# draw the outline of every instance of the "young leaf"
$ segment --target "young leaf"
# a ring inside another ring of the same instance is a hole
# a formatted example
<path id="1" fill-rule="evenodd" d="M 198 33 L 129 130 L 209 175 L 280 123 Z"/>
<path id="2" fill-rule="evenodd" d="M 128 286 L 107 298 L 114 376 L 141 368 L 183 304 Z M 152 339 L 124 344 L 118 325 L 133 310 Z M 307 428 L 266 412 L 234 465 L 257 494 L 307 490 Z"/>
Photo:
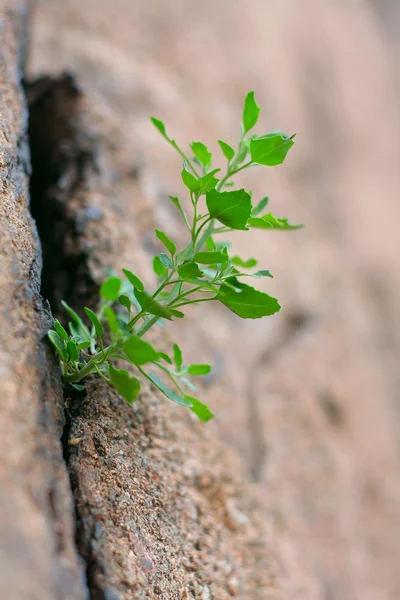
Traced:
<path id="1" fill-rule="evenodd" d="M 77 383 L 71 383 L 70 385 L 75 389 L 78 391 L 83 391 L 85 390 L 85 386 Z"/>
<path id="2" fill-rule="evenodd" d="M 264 197 L 259 201 L 257 205 L 253 207 L 251 214 L 252 217 L 259 215 L 269 202 L 269 198 L 268 197 Z"/>
<path id="3" fill-rule="evenodd" d="M 219 172 L 221 170 L 219 169 L 215 169 L 202 177 L 198 180 L 199 186 L 199 190 L 200 194 L 203 194 L 212 189 L 214 189 L 219 180 L 215 177 L 215 173 Z"/>
<path id="4" fill-rule="evenodd" d="M 272 133 L 263 136 L 252 138 L 250 142 L 250 146 L 251 158 L 254 163 L 267 166 L 275 166 L 283 163 L 289 150 L 294 144 L 293 138 L 296 136 L 288 137 L 280 133 Z"/>
<path id="5" fill-rule="evenodd" d="M 181 205 L 179 200 L 178 197 L 169 195 L 170 196 L 168 196 L 173 203 L 179 211 L 184 218 L 186 218 L 186 215 L 184 210 Z"/>
<path id="6" fill-rule="evenodd" d="M 178 264 L 185 261 L 190 261 L 193 257 L 194 254 L 192 242 L 187 247 L 177 254 L 176 260 Z"/>
<path id="7" fill-rule="evenodd" d="M 169 310 L 170 310 L 171 315 L 177 318 L 184 318 L 184 313 L 178 310 L 170 308 Z"/>
<path id="8" fill-rule="evenodd" d="M 91 337 L 90 333 L 88 329 L 82 320 L 79 316 L 65 301 L 61 301 L 62 306 L 63 306 L 73 320 L 76 325 L 75 329 L 70 325 L 71 332 L 74 331 L 76 332 L 71 334 L 73 335 L 76 334 L 82 338 L 90 341 Z"/>
<path id="9" fill-rule="evenodd" d="M 136 365 L 142 365 L 151 362 L 157 361 L 159 357 L 159 353 L 156 350 L 151 344 L 140 338 L 134 335 L 132 335 L 124 342 L 123 347 L 124 351 L 131 362 Z"/>
<path id="10" fill-rule="evenodd" d="M 61 338 L 56 331 L 52 330 L 51 329 L 48 333 L 48 337 L 52 343 L 60 357 L 63 361 L 67 362 L 68 360 L 68 356 L 65 343 Z"/>
<path id="11" fill-rule="evenodd" d="M 287 219 L 275 217 L 271 212 L 261 217 L 252 217 L 248 220 L 248 224 L 250 227 L 262 229 L 289 230 L 294 230 L 302 228 L 303 226 L 302 224 L 294 225 L 290 225 Z"/>
<path id="12" fill-rule="evenodd" d="M 100 340 L 101 339 L 102 339 L 104 335 L 104 331 L 102 326 L 97 316 L 92 310 L 85 306 L 84 310 L 86 314 L 92 323 L 95 329 L 96 333 Z"/>
<path id="13" fill-rule="evenodd" d="M 169 239 L 165 233 L 161 231 L 156 229 L 155 232 L 157 237 L 165 246 L 172 256 L 173 255 L 174 255 L 176 251 L 176 245 Z"/>
<path id="14" fill-rule="evenodd" d="M 171 320 L 172 318 L 170 310 L 167 307 L 160 304 L 146 292 L 135 289 L 134 294 L 142 309 L 142 310 L 159 317 Z"/>
<path id="15" fill-rule="evenodd" d="M 160 379 L 157 375 L 150 373 L 146 374 L 153 383 L 159 390 L 163 392 L 166 397 L 179 404 L 185 406 L 190 407 L 194 406 L 192 400 L 185 397 L 179 395 L 173 390 L 167 387 Z"/>
<path id="16" fill-rule="evenodd" d="M 201 164 L 205 170 L 210 166 L 212 159 L 212 155 L 208 149 L 203 143 L 199 142 L 194 142 L 191 144 L 191 148 L 195 157 L 196 157 Z"/>
<path id="17" fill-rule="evenodd" d="M 198 190 L 199 184 L 199 180 L 193 175 L 188 171 L 184 168 L 181 173 L 182 179 L 183 182 L 188 189 L 192 192 L 194 192 Z"/>
<path id="18" fill-rule="evenodd" d="M 254 91 L 250 91 L 247 95 L 245 99 L 244 106 L 242 122 L 243 128 L 243 132 L 246 133 L 255 126 L 258 120 L 260 109 L 255 100 Z"/>
<path id="19" fill-rule="evenodd" d="M 65 340 L 68 340 L 69 338 L 68 333 L 57 319 L 55 319 L 54 324 L 54 328 L 60 337 L 61 338 Z"/>
<path id="20" fill-rule="evenodd" d="M 210 251 L 214 251 L 215 249 L 215 245 L 211 235 L 205 240 L 205 245 L 207 250 Z"/>
<path id="21" fill-rule="evenodd" d="M 178 372 L 181 371 L 182 365 L 182 352 L 180 348 L 177 344 L 174 344 L 173 348 L 174 354 L 174 361 Z"/>
<path id="22" fill-rule="evenodd" d="M 130 312 L 132 304 L 131 300 L 127 294 L 123 294 L 119 296 L 118 300 L 120 304 Z"/>
<path id="23" fill-rule="evenodd" d="M 206 422 L 215 416 L 214 415 L 207 406 L 201 402 L 197 399 L 187 395 L 184 395 L 186 399 L 192 402 L 192 406 L 190 408 L 197 416 L 202 422 Z"/>
<path id="24" fill-rule="evenodd" d="M 158 352 L 160 360 L 161 358 L 170 365 L 174 364 L 173 363 L 171 359 L 166 353 L 160 352 Z"/>
<path id="25" fill-rule="evenodd" d="M 80 351 L 90 347 L 91 343 L 89 341 L 86 341 L 82 342 L 78 342 L 77 345 L 78 350 Z"/>
<path id="26" fill-rule="evenodd" d="M 160 261 L 164 267 L 169 268 L 173 268 L 173 264 L 171 260 L 168 255 L 164 253 L 160 253 L 159 257 Z"/>
<path id="27" fill-rule="evenodd" d="M 117 334 L 117 335 L 121 333 L 116 315 L 113 309 L 109 307 L 105 307 L 104 309 L 104 313 L 106 317 L 111 334 L 112 333 Z M 119 301 L 121 302 L 120 298 L 123 296 L 120 296 Z M 128 297 L 129 302 L 130 304 L 130 301 Z"/>
<path id="28" fill-rule="evenodd" d="M 153 270 L 157 276 L 162 277 L 167 273 L 167 269 L 166 268 L 162 263 L 159 256 L 155 256 L 153 260 Z"/>
<path id="29" fill-rule="evenodd" d="M 127 278 L 134 288 L 140 291 L 144 291 L 144 286 L 141 280 L 135 275 L 130 271 L 126 269 L 122 269 L 123 272 Z"/>
<path id="30" fill-rule="evenodd" d="M 76 344 L 71 338 L 67 343 L 67 349 L 70 359 L 74 362 L 78 360 L 79 356 L 79 352 Z"/>
<path id="31" fill-rule="evenodd" d="M 241 283 L 236 278 L 232 277 L 227 281 L 238 289 L 236 292 L 232 287 L 222 284 L 216 298 L 241 318 L 249 318 L 253 319 L 274 314 L 279 311 L 281 307 L 276 299 L 249 286 Z"/>
<path id="32" fill-rule="evenodd" d="M 222 252 L 212 252 L 196 252 L 193 258 L 193 261 L 200 264 L 204 264 L 208 265 L 213 264 L 225 264 L 228 260 L 228 256 Z"/>
<path id="33" fill-rule="evenodd" d="M 100 289 L 100 293 L 103 298 L 107 301 L 113 302 L 117 299 L 120 292 L 121 284 L 122 283 L 120 279 L 116 277 L 110 277 L 101 285 Z"/>
<path id="34" fill-rule="evenodd" d="M 225 157 L 227 158 L 228 162 L 231 161 L 235 154 L 235 152 L 233 148 L 226 143 L 221 140 L 218 140 L 218 143 Z"/>
<path id="35" fill-rule="evenodd" d="M 155 127 L 156 127 L 163 137 L 169 141 L 170 141 L 169 137 L 168 137 L 164 123 L 160 120 L 154 117 L 150 117 L 151 120 Z"/>
<path id="36" fill-rule="evenodd" d="M 141 386 L 140 380 L 136 377 L 132 376 L 129 372 L 125 370 L 121 370 L 117 369 L 110 363 L 110 374 L 111 382 L 114 387 L 127 402 L 131 404 L 136 400 L 140 392 Z"/>
<path id="37" fill-rule="evenodd" d="M 187 371 L 188 374 L 194 376 L 206 375 L 211 372 L 211 366 L 207 364 L 193 364 L 188 366 Z"/>
<path id="38" fill-rule="evenodd" d="M 259 270 L 249 275 L 252 277 L 259 278 L 268 277 L 273 278 L 273 277 L 272 273 L 268 270 Z"/>
<path id="39" fill-rule="evenodd" d="M 243 230 L 247 230 L 246 224 L 251 214 L 251 197 L 244 189 L 232 191 L 220 192 L 215 189 L 208 192 L 206 196 L 206 203 L 211 217 L 216 219 L 223 224 L 233 229 Z"/>
<path id="40" fill-rule="evenodd" d="M 252 258 L 251 258 L 246 261 L 237 256 L 236 256 L 232 258 L 232 264 L 239 267 L 249 269 L 254 267 L 258 264 L 256 259 Z"/>
<path id="41" fill-rule="evenodd" d="M 182 266 L 178 268 L 178 273 L 183 280 L 188 281 L 198 278 L 201 278 L 203 275 L 203 271 L 200 270 L 198 266 L 195 262 L 185 262 Z"/>

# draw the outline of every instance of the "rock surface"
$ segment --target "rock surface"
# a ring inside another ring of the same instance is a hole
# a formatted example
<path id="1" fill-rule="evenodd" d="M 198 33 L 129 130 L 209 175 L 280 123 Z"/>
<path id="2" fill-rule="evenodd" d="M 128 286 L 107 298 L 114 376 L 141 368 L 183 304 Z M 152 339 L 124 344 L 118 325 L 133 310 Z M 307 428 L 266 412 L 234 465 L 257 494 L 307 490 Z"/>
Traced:
<path id="1" fill-rule="evenodd" d="M 40 295 L 41 252 L 36 228 L 29 211 L 29 191 L 30 158 L 27 136 L 27 109 L 21 83 L 27 20 L 25 3 L 0 2 L 0 257 L 0 398 L 0 598 L 7 600 L 82 600 L 87 598 L 82 566 L 75 550 L 73 512 L 70 489 L 60 441 L 64 416 L 63 398 L 58 368 L 52 354 L 43 340 L 52 321 L 49 307 L 44 304 Z"/>

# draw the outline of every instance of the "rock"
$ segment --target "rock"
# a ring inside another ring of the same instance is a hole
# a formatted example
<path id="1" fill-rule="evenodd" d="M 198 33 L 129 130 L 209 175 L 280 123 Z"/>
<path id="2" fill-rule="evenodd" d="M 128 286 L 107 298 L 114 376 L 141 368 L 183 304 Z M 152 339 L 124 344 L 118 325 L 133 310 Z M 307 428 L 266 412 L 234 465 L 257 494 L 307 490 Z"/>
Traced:
<path id="1" fill-rule="evenodd" d="M 42 258 L 37 231 L 29 209 L 29 187 L 30 163 L 27 133 L 27 109 L 21 82 L 27 35 L 27 3 L 1 1 L 0 6 L 0 316 L 0 561 L 0 598 L 10 600 L 84 600 L 87 596 L 84 581 L 84 568 L 74 546 L 73 504 L 60 441 L 63 425 L 63 398 L 59 370 L 44 337 L 53 319 L 40 294 Z"/>

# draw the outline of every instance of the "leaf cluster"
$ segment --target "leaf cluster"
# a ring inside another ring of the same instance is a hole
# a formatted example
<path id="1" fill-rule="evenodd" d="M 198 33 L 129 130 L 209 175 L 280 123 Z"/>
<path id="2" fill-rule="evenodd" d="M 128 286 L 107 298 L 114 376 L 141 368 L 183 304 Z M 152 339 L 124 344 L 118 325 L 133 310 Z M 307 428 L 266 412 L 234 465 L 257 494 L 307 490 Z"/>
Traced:
<path id="1" fill-rule="evenodd" d="M 209 375 L 211 367 L 205 364 L 184 364 L 180 347 L 175 343 L 170 355 L 158 350 L 143 337 L 150 328 L 167 320 L 183 318 L 187 306 L 215 300 L 240 317 L 254 319 L 272 315 L 281 309 L 277 299 L 243 282 L 244 278 L 273 277 L 268 269 L 251 270 L 258 266 L 255 258 L 246 259 L 230 255 L 228 242 L 218 240 L 218 236 L 235 230 L 248 231 L 253 228 L 283 230 L 297 229 L 303 225 L 290 225 L 287 220 L 264 212 L 268 202 L 267 196 L 253 205 L 252 193 L 242 188 L 235 189 L 232 179 L 239 171 L 259 165 L 272 167 L 281 164 L 294 143 L 294 137 L 275 132 L 260 136 L 248 134 L 258 122 L 260 111 L 252 91 L 245 98 L 241 125 L 242 134 L 236 149 L 223 140 L 217 141 L 226 161 L 225 169 L 213 168 L 213 155 L 204 143 L 196 141 L 190 145 L 191 153 L 186 153 L 168 134 L 163 122 L 153 117 L 152 122 L 164 138 L 179 154 L 183 162 L 181 177 L 189 198 L 190 215 L 178 197 L 168 196 L 179 212 L 188 231 L 188 245 L 179 251 L 176 244 L 164 231 L 156 229 L 155 234 L 163 250 L 153 260 L 153 269 L 158 281 L 154 292 L 148 291 L 137 274 L 123 268 L 123 277 L 111 276 L 100 287 L 100 302 L 96 312 L 86 307 L 84 319 L 64 302 L 64 307 L 70 318 L 67 330 L 57 320 L 48 335 L 59 356 L 63 375 L 66 381 L 79 390 L 83 390 L 82 379 L 95 373 L 115 388 L 128 403 L 134 402 L 140 394 L 141 378 L 147 379 L 169 399 L 190 409 L 204 422 L 213 416 L 208 407 L 193 396 L 196 388 L 191 378 Z M 123 362 L 127 363 L 127 369 L 119 368 Z"/>

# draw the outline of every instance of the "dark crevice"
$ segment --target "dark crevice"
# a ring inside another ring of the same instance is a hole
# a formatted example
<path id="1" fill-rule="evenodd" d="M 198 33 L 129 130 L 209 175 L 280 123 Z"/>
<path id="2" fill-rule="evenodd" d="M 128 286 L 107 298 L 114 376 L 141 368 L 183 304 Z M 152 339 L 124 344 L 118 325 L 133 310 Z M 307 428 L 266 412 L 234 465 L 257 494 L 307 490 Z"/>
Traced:
<path id="1" fill-rule="evenodd" d="M 72 74 L 64 74 L 56 78 L 44 77 L 32 82 L 26 82 L 25 86 L 29 107 L 29 135 L 32 165 L 30 189 L 32 215 L 35 219 L 42 247 L 43 265 L 41 284 L 41 293 L 45 301 L 49 302 L 54 316 L 59 317 L 62 313 L 61 300 L 65 300 L 80 313 L 84 306 L 94 305 L 99 288 L 91 275 L 89 265 L 89 253 L 85 248 L 84 224 L 85 216 L 84 193 L 97 173 L 96 142 L 82 126 L 80 115 L 83 96 Z M 64 426 L 61 439 L 64 459 L 69 474 L 73 497 L 79 484 L 73 477 L 70 463 L 71 457 L 70 434 L 73 421 L 80 409 L 82 395 L 70 389 L 64 393 Z M 90 546 L 84 538 L 80 515 L 75 504 L 75 539 L 76 547 L 86 566 L 87 587 L 92 600 L 101 597 L 93 584 L 92 575 L 95 565 L 90 550 Z M 55 501 L 51 494 L 49 499 L 50 509 Z"/>
<path id="2" fill-rule="evenodd" d="M 82 193 L 91 175 L 96 172 L 96 154 L 94 141 L 79 129 L 80 122 L 79 114 L 82 95 L 72 75 L 64 74 L 57 78 L 44 77 L 25 85 L 29 106 L 29 136 L 31 149 L 32 173 L 30 187 L 32 215 L 35 219 L 42 246 L 43 266 L 41 289 L 42 296 L 49 301 L 54 314 L 60 314 L 62 298 L 79 310 L 85 305 L 92 303 L 97 291 L 97 287 L 90 274 L 88 266 L 88 254 L 81 239 L 84 208 L 81 202 Z"/>

